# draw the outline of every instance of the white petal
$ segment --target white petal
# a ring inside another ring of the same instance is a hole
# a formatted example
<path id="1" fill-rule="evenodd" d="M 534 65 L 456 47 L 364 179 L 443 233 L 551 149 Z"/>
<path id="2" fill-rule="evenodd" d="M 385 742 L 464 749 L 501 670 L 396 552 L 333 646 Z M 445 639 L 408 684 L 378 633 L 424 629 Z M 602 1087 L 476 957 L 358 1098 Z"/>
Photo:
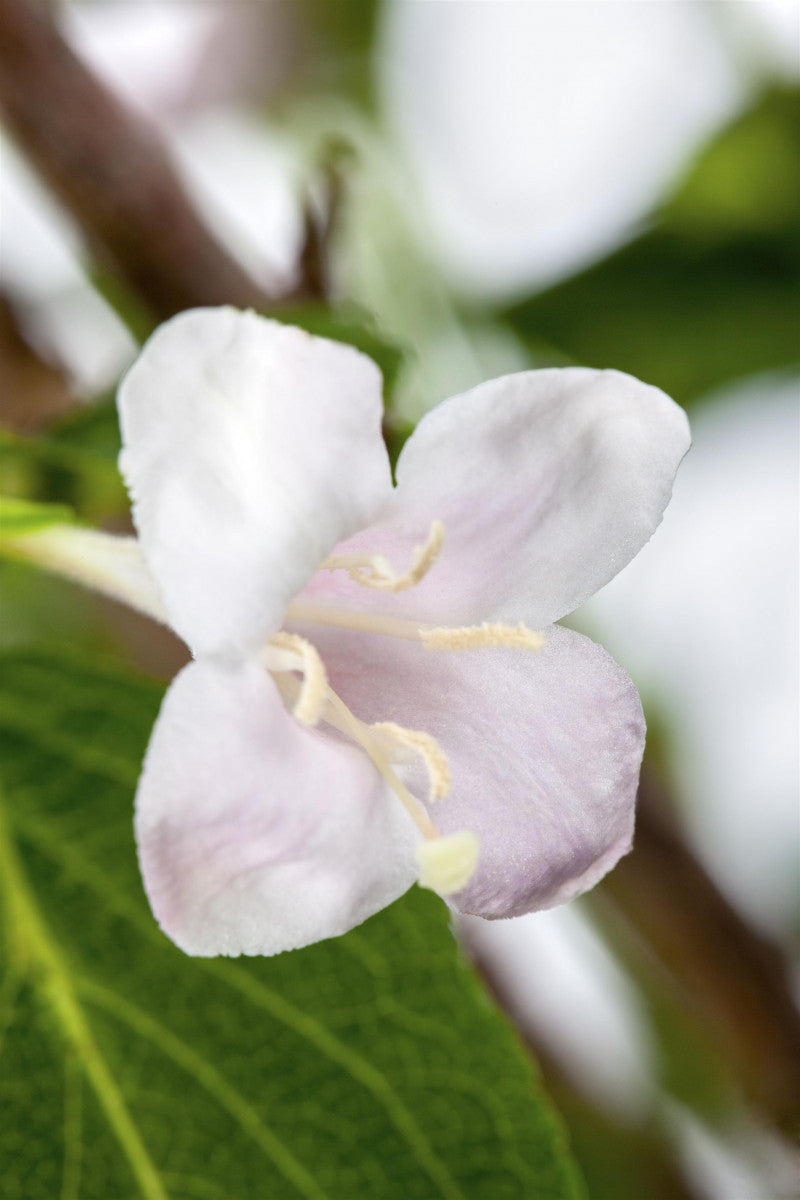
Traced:
<path id="1" fill-rule="evenodd" d="M 256 315 L 224 308 L 191 310 L 172 319 L 154 333 L 120 387 L 119 402 L 124 448 L 121 464 L 134 502 L 134 517 L 145 554 L 173 624 L 196 653 L 250 654 L 278 627 L 284 608 L 336 542 L 368 524 L 388 495 L 391 484 L 387 457 L 380 434 L 382 410 L 380 373 L 374 363 L 354 349 Z"/>
<path id="2" fill-rule="evenodd" d="M 450 624 L 490 619 L 525 622 L 532 628 L 542 627 L 572 611 L 627 564 L 652 535 L 669 500 L 675 472 L 689 445 L 688 423 L 682 410 L 662 392 L 620 372 L 570 368 L 520 373 L 488 382 L 428 413 L 403 450 L 397 468 L 398 486 L 393 509 L 394 527 L 409 544 L 421 541 L 433 517 L 445 523 L 444 551 L 430 573 L 407 597 L 415 612 Z"/>
<path id="3" fill-rule="evenodd" d="M 443 549 L 427 576 L 412 589 L 394 595 L 368 589 L 351 581 L 344 571 L 317 573 L 302 600 L 400 615 L 432 624 L 470 624 L 486 620 L 523 621 L 535 629 L 556 621 L 574 609 L 625 566 L 651 537 L 669 500 L 675 473 L 690 440 L 684 412 L 661 391 L 620 372 L 571 368 L 524 372 L 489 381 L 440 405 L 425 416 L 401 453 L 397 468 L 398 489 L 376 526 L 362 531 L 337 549 L 337 553 L 382 553 L 402 570 L 410 563 L 415 546 L 424 545 L 433 519 L 444 522 Z"/>
<path id="4" fill-rule="evenodd" d="M 633 833 L 634 806 L 645 733 L 641 704 L 633 682 L 602 648 L 575 632 L 556 625 L 547 629 L 544 649 L 537 653 L 501 647 L 450 653 L 423 649 L 419 643 L 329 629 L 312 631 L 310 624 L 304 631 L 315 638 L 335 690 L 364 722 L 388 721 L 433 735 L 449 762 L 453 782 L 449 794 L 428 806 L 432 822 L 444 835 L 468 831 L 478 836 L 478 868 L 465 888 L 447 900 L 460 910 L 491 918 L 511 917 L 563 903 L 594 886 L 630 848 Z M 423 797 L 427 780 L 409 777 L 409 783 Z"/>
<path id="5" fill-rule="evenodd" d="M 302 728 L 285 710 L 271 677 L 254 665 L 234 669 L 202 661 L 185 667 L 168 691 L 151 740 L 137 794 L 135 827 L 143 878 L 153 911 L 167 935 L 189 954 L 200 956 L 278 953 L 345 932 L 397 898 L 414 882 L 416 831 L 402 807 L 362 752 L 332 735 Z"/>

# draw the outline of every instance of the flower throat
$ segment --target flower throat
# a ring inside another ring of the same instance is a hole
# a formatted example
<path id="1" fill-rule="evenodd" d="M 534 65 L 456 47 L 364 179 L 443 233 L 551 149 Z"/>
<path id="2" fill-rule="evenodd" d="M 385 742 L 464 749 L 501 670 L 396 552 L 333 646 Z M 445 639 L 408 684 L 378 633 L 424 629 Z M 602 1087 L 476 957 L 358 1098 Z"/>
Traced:
<path id="1" fill-rule="evenodd" d="M 433 736 L 389 721 L 368 725 L 359 720 L 330 686 L 323 660 L 310 639 L 282 630 L 275 634 L 260 655 L 261 664 L 271 673 L 287 706 L 300 723 L 312 728 L 322 720 L 354 741 L 363 749 L 413 820 L 423 839 L 416 852 L 420 884 L 445 895 L 459 891 L 470 881 L 479 860 L 479 841 L 470 830 L 441 835 L 429 817 L 425 804 L 410 792 L 390 764 L 417 758 L 424 764 L 428 779 L 428 805 L 450 794 L 451 774 L 447 757 Z M 458 627 L 424 625 L 410 620 L 299 601 L 290 604 L 286 612 L 287 622 L 325 625 L 419 642 L 425 651 L 457 652 L 487 647 L 503 647 L 539 652 L 545 641 L 543 634 L 529 630 L 523 623 L 513 626 L 495 623 Z M 445 531 L 442 521 L 434 520 L 425 543 L 415 547 L 409 569 L 401 573 L 381 554 L 342 554 L 326 557 L 320 568 L 330 571 L 344 570 L 357 585 L 391 594 L 414 588 L 429 572 L 441 553 Z"/>

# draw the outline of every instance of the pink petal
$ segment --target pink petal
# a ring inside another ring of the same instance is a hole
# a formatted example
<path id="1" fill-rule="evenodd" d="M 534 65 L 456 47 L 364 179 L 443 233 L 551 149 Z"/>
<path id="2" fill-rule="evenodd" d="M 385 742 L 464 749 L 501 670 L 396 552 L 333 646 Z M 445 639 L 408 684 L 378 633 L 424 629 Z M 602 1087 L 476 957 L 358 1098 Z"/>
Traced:
<path id="1" fill-rule="evenodd" d="M 428 576 L 413 590 L 391 597 L 356 586 L 343 573 L 316 575 L 305 598 L 394 613 L 437 623 L 466 624 L 488 619 L 525 623 L 537 629 L 571 612 L 627 564 L 652 535 L 670 498 L 674 474 L 690 443 L 685 413 L 662 392 L 620 372 L 569 368 L 526 372 L 491 381 L 439 405 L 424 417 L 399 457 L 396 494 L 374 528 L 360 533 L 337 551 L 380 551 L 401 566 L 409 562 L 413 546 L 424 542 L 431 522 L 438 517 L 445 525 L 444 550 Z"/>
<path id="2" fill-rule="evenodd" d="M 185 668 L 168 690 L 151 740 L 137 794 L 135 826 L 143 878 L 153 912 L 167 935 L 187 953 L 200 956 L 278 953 L 345 932 L 401 895 L 417 877 L 414 850 L 416 832 L 404 810 L 362 752 L 317 730 L 305 730 L 286 712 L 271 677 L 253 664 L 236 670 L 201 661 Z"/>
<path id="3" fill-rule="evenodd" d="M 634 820 L 634 807 L 645 729 L 639 697 L 629 677 L 604 650 L 585 637 L 556 625 L 546 630 L 546 647 L 538 653 L 501 648 L 450 653 L 424 650 L 419 644 L 307 626 L 303 629 L 321 651 L 334 687 L 363 722 L 391 721 L 435 735 L 451 763 L 451 795 L 429 806 L 430 817 L 442 832 L 470 829 L 480 837 L 481 854 L 475 879 L 454 898 L 459 910 L 493 918 L 514 916 L 564 902 L 595 884 L 630 847 Z"/>
<path id="4" fill-rule="evenodd" d="M 173 625 L 197 654 L 221 652 L 241 656 L 257 649 L 278 626 L 286 603 L 306 582 L 333 545 L 369 523 L 390 495 L 391 480 L 380 428 L 382 414 L 381 375 L 374 363 L 351 347 L 321 339 L 257 315 L 221 308 L 188 311 L 167 322 L 151 337 L 120 387 L 119 404 L 124 446 L 121 462 L 134 502 L 134 516 L 143 550 Z"/>

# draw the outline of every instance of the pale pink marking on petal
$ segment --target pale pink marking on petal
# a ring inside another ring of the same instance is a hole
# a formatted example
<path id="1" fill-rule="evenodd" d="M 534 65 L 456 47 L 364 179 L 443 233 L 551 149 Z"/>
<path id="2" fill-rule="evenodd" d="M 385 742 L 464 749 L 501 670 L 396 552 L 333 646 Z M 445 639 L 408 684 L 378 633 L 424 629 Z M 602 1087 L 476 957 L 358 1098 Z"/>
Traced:
<path id="1" fill-rule="evenodd" d="M 332 684 L 363 721 L 389 720 L 432 734 L 449 759 L 453 782 L 449 795 L 430 807 L 432 819 L 443 833 L 469 828 L 481 839 L 481 856 L 474 880 L 454 900 L 459 909 L 488 917 L 509 917 L 561 903 L 595 884 L 630 847 L 634 821 L 634 807 L 645 729 L 638 693 L 627 675 L 603 649 L 581 635 L 557 626 L 547 628 L 545 648 L 538 653 L 502 648 L 446 653 L 424 650 L 414 642 L 308 627 L 324 658 Z M 421 797 L 426 796 L 424 773 L 407 779 Z"/>
<path id="2" fill-rule="evenodd" d="M 406 813 L 364 753 L 334 736 L 301 727 L 285 710 L 271 678 L 254 664 L 232 669 L 201 661 L 185 668 L 169 688 L 153 733 L 137 794 L 135 828 L 143 879 L 155 915 L 167 935 L 190 955 L 274 954 L 346 932 L 402 894 L 417 877 L 414 848 L 419 837 Z"/>
<path id="3" fill-rule="evenodd" d="M 278 627 L 285 608 L 336 543 L 369 524 L 391 496 L 391 476 L 380 430 L 382 414 L 381 377 L 376 364 L 353 348 L 250 313 L 221 308 L 190 310 L 168 321 L 153 334 L 121 385 L 118 398 L 124 447 L 121 463 L 134 503 L 134 518 L 148 565 L 159 586 L 172 624 L 196 654 L 251 655 Z"/>
<path id="4" fill-rule="evenodd" d="M 541 627 L 572 611 L 627 564 L 652 535 L 670 498 L 674 475 L 690 441 L 685 413 L 662 392 L 620 372 L 569 368 L 526 372 L 487 382 L 438 406 L 424 417 L 399 457 L 397 490 L 376 524 L 337 547 L 336 553 L 381 552 L 402 569 L 410 560 L 414 545 L 424 543 L 432 520 L 442 520 L 445 530 L 443 549 L 431 571 L 413 590 L 389 597 L 360 588 L 342 572 L 316 574 L 302 598 L 450 624 L 468 624 L 490 619 Z"/>

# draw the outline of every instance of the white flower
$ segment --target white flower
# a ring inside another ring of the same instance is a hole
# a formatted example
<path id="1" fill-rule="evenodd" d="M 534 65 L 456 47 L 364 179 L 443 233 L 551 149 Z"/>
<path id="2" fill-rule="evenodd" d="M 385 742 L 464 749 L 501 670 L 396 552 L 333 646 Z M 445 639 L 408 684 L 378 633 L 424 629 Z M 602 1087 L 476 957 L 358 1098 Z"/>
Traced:
<path id="1" fill-rule="evenodd" d="M 150 743 L 137 795 L 136 831 L 146 891 L 163 929 L 187 952 L 201 955 L 276 952 L 344 932 L 421 880 L 462 910 L 489 917 L 511 916 L 562 902 L 595 883 L 629 847 L 644 726 L 637 692 L 624 672 L 590 640 L 554 624 L 629 562 L 658 524 L 688 439 L 686 417 L 664 394 L 619 373 L 574 369 L 528 372 L 492 381 L 440 406 L 425 417 L 401 454 L 394 488 L 381 433 L 381 379 L 376 365 L 355 350 L 248 313 L 222 309 L 186 312 L 156 331 L 119 389 L 124 460 L 141 547 L 172 624 L 196 656 L 168 691 Z"/>

